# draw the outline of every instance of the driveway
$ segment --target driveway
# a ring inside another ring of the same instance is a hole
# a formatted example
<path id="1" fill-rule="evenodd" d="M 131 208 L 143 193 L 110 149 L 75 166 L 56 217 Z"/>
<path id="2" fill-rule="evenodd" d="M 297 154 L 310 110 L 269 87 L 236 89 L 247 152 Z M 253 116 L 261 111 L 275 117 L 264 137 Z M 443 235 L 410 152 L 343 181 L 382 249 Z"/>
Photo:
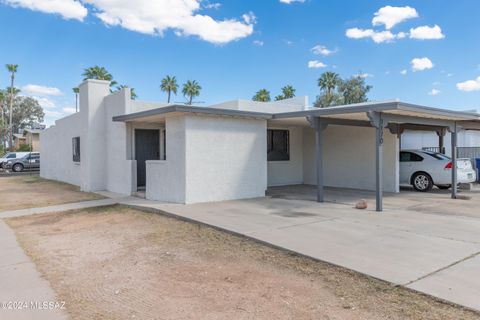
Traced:
<path id="1" fill-rule="evenodd" d="M 351 204 L 327 203 L 320 204 L 309 200 L 289 199 L 279 196 L 245 200 L 188 205 L 164 204 L 137 198 L 119 199 L 120 203 L 158 210 L 240 234 L 289 250 L 351 269 L 368 275 L 429 294 L 480 311 L 480 254 L 480 213 L 478 206 L 480 194 L 468 193 L 472 200 L 451 200 L 446 194 L 422 195 L 433 199 L 428 201 L 422 200 L 421 194 L 405 192 L 391 197 L 386 197 L 385 212 L 379 213 L 369 210 L 354 210 Z M 401 209 L 402 204 L 408 209 Z"/>

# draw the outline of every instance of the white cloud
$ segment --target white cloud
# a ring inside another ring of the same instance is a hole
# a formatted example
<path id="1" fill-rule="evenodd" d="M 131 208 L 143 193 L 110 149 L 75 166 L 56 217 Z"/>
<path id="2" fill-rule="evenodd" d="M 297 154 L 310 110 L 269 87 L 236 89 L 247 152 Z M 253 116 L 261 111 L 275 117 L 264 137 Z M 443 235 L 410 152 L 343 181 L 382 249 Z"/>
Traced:
<path id="1" fill-rule="evenodd" d="M 76 112 L 76 111 L 75 107 L 66 107 L 62 108 L 62 111 L 67 114 L 72 114 Z"/>
<path id="2" fill-rule="evenodd" d="M 43 110 L 46 116 L 48 117 L 52 117 L 57 118 L 63 116 L 63 113 L 59 112 L 60 111 L 50 110 L 45 109 Z"/>
<path id="3" fill-rule="evenodd" d="M 426 57 L 422 57 L 424 58 L 413 58 L 411 62 L 413 72 L 420 71 L 431 69 L 435 66 L 434 65 L 430 59 Z"/>
<path id="4" fill-rule="evenodd" d="M 208 15 L 201 14 L 197 12 L 205 8 L 201 6 L 202 0 L 165 0 L 161 1 L 143 0 L 82 0 L 81 2 L 72 0 L 2 0 L 9 5 L 27 8 L 48 13 L 59 13 L 65 18 L 71 18 L 81 20 L 89 13 L 84 5 L 89 5 L 95 16 L 108 26 L 118 26 L 136 32 L 152 35 L 162 36 L 166 30 L 173 30 L 177 36 L 196 36 L 205 41 L 216 44 L 223 44 L 244 38 L 253 33 L 256 19 L 253 13 L 245 13 L 241 19 L 231 19 L 217 20 Z"/>
<path id="5" fill-rule="evenodd" d="M 26 8 L 31 10 L 45 12 L 43 13 L 57 14 L 61 15 L 65 19 L 75 19 L 81 21 L 87 16 L 88 12 L 87 8 L 80 3 L 80 1 L 70 0 L 3 0 L 3 2 L 11 6 L 15 7 L 19 7 Z"/>
<path id="6" fill-rule="evenodd" d="M 221 5 L 221 3 L 206 3 L 204 6 L 205 9 L 213 9 L 217 10 L 220 9 Z"/>
<path id="7" fill-rule="evenodd" d="M 264 44 L 264 42 L 260 40 L 255 40 L 254 39 L 253 44 L 259 46 L 263 46 Z"/>
<path id="8" fill-rule="evenodd" d="M 418 13 L 417 13 L 416 9 L 408 6 L 402 7 L 398 7 L 386 6 L 381 8 L 376 12 L 375 11 L 374 17 L 372 21 L 373 26 L 384 25 L 387 30 L 404 21 L 410 19 L 418 17 Z"/>
<path id="9" fill-rule="evenodd" d="M 45 109 L 46 108 L 51 109 L 56 107 L 56 106 L 55 102 L 50 99 L 46 97 L 30 96 L 33 98 L 38 101 L 39 105 L 43 108 Z"/>
<path id="10" fill-rule="evenodd" d="M 314 54 L 319 55 L 325 56 L 329 56 L 337 52 L 338 50 L 339 49 L 335 49 L 333 50 L 329 49 L 325 46 L 321 45 L 315 45 L 311 50 Z"/>
<path id="11" fill-rule="evenodd" d="M 357 74 L 354 74 L 353 77 L 358 77 L 363 78 L 374 77 L 373 74 L 365 73 L 361 73 Z"/>
<path id="12" fill-rule="evenodd" d="M 22 89 L 20 90 L 29 95 L 48 96 L 57 96 L 62 95 L 62 93 L 58 88 L 54 87 L 50 87 L 32 84 L 28 84 L 20 88 Z"/>
<path id="13" fill-rule="evenodd" d="M 327 65 L 317 60 L 312 60 L 308 62 L 308 68 L 323 68 L 327 67 Z"/>
<path id="14" fill-rule="evenodd" d="M 427 93 L 430 94 L 428 95 L 435 96 L 441 93 L 441 91 L 437 89 L 433 89 Z"/>
<path id="15" fill-rule="evenodd" d="M 480 91 L 480 76 L 473 80 L 469 80 L 455 84 L 458 90 L 470 92 L 471 91 Z"/>
<path id="16" fill-rule="evenodd" d="M 304 0 L 278 0 L 282 3 L 287 4 L 291 4 L 296 2 L 300 3 L 304 3 L 306 1 Z"/>
<path id="17" fill-rule="evenodd" d="M 442 32 L 441 28 L 437 25 L 436 25 L 432 27 L 426 26 L 422 26 L 410 29 L 410 33 L 409 34 L 411 39 L 428 40 L 442 39 L 446 37 L 445 36 Z"/>
<path id="18" fill-rule="evenodd" d="M 388 30 L 384 31 L 375 31 L 371 29 L 350 28 L 346 30 L 346 36 L 349 38 L 357 39 L 366 38 L 370 38 L 376 43 L 389 42 L 393 41 L 396 37 L 396 35 L 389 31 Z"/>
<path id="19" fill-rule="evenodd" d="M 405 69 L 404 69 L 400 71 L 401 76 L 402 75 L 406 75 L 408 71 Z"/>

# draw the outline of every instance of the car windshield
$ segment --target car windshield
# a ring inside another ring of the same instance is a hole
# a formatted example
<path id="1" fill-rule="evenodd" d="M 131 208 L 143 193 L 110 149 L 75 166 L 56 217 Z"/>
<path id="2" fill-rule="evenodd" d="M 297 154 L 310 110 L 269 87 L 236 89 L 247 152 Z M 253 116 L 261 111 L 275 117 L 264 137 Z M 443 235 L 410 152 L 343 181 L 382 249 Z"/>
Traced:
<path id="1" fill-rule="evenodd" d="M 450 160 L 450 157 L 447 156 L 443 154 L 429 151 L 421 151 L 424 153 L 438 160 Z"/>

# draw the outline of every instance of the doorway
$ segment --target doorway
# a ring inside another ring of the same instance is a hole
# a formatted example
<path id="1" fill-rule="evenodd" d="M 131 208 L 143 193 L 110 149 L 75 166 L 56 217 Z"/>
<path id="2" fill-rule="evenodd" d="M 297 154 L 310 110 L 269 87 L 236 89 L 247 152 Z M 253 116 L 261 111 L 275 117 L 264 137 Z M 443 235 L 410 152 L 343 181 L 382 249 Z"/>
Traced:
<path id="1" fill-rule="evenodd" d="M 160 130 L 148 129 L 135 129 L 135 159 L 137 163 L 137 187 L 145 187 L 146 183 L 146 160 L 160 160 Z"/>

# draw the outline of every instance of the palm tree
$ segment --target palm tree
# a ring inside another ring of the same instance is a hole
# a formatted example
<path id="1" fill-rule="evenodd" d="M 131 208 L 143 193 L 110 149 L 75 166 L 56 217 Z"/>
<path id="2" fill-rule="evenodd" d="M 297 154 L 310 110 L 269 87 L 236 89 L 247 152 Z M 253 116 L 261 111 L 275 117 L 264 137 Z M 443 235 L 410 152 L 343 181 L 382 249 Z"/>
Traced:
<path id="1" fill-rule="evenodd" d="M 106 70 L 106 68 L 98 66 L 93 66 L 95 67 L 90 67 L 85 69 L 82 75 L 84 78 L 84 80 L 91 79 L 110 81 L 110 86 L 112 87 L 118 84 L 117 83 L 117 82 L 113 80 L 113 76 Z"/>
<path id="2" fill-rule="evenodd" d="M 200 94 L 201 86 L 194 79 L 193 81 L 189 80 L 183 85 L 183 87 L 182 92 L 185 97 L 188 97 L 189 101 L 187 103 L 188 105 L 192 105 L 193 99 L 194 97 L 198 97 Z"/>
<path id="3" fill-rule="evenodd" d="M 9 119 L 9 145 L 10 149 L 12 148 L 13 144 L 13 125 L 12 121 L 13 113 L 14 88 L 14 85 L 15 75 L 18 69 L 18 65 L 14 64 L 7 64 L 6 67 L 11 76 L 10 94 L 10 98 Z"/>
<path id="4" fill-rule="evenodd" d="M 117 91 L 121 91 L 123 89 L 130 89 L 130 95 L 132 100 L 134 100 L 138 97 L 136 93 L 134 88 L 131 88 L 127 85 L 121 85 L 116 87 Z"/>
<path id="5" fill-rule="evenodd" d="M 258 91 L 257 92 L 253 97 L 252 100 L 254 101 L 267 102 L 271 101 L 270 94 L 270 92 L 269 91 L 265 89 L 262 89 Z"/>
<path id="6" fill-rule="evenodd" d="M 340 77 L 337 73 L 333 72 L 324 72 L 320 77 L 318 80 L 318 86 L 327 93 L 327 97 L 330 98 L 332 94 L 332 92 L 338 84 L 340 81 Z"/>
<path id="7" fill-rule="evenodd" d="M 72 91 L 73 91 L 75 95 L 76 105 L 75 104 L 76 108 L 76 112 L 78 112 L 78 101 L 79 89 L 78 87 L 74 87 L 73 89 L 72 87 Z"/>
<path id="8" fill-rule="evenodd" d="M 171 94 L 172 92 L 176 95 L 177 94 L 178 86 L 175 76 L 171 76 L 167 75 L 164 79 L 163 77 L 160 87 L 160 88 L 163 92 L 167 92 L 168 96 L 167 104 L 168 103 L 170 103 Z"/>
<path id="9" fill-rule="evenodd" d="M 6 99 L 6 95 L 4 90 L 0 90 L 0 110 L 1 114 L 0 123 L 0 137 L 1 141 L 0 142 L 3 147 L 4 150 L 5 148 L 5 143 L 6 143 L 5 139 L 5 135 L 6 133 L 4 132 L 5 126 L 5 113 L 4 109 L 5 105 L 4 103 Z"/>
<path id="10" fill-rule="evenodd" d="M 282 90 L 283 98 L 286 99 L 294 98 L 295 96 L 296 89 L 292 86 L 290 85 L 286 85 L 280 90 Z"/>

